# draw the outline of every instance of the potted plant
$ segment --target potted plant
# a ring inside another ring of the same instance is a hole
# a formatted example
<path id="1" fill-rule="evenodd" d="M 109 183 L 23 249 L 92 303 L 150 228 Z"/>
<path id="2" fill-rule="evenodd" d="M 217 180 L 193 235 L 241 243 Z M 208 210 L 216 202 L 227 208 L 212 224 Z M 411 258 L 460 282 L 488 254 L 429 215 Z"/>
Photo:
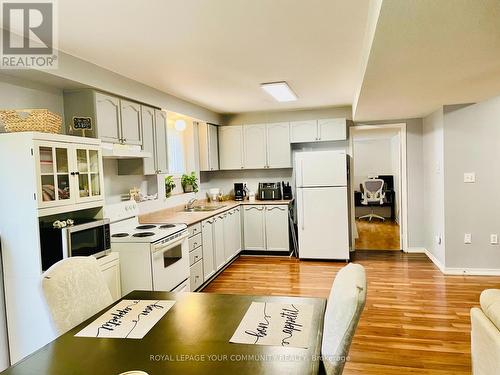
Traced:
<path id="1" fill-rule="evenodd" d="M 198 189 L 197 178 L 194 171 L 190 173 L 192 174 L 183 174 L 181 180 L 181 182 L 183 189 L 185 193 L 190 192 L 198 192 Z"/>
<path id="2" fill-rule="evenodd" d="M 176 185 L 174 181 L 173 176 L 170 175 L 165 177 L 165 190 L 167 199 L 169 197 L 176 186 Z"/>

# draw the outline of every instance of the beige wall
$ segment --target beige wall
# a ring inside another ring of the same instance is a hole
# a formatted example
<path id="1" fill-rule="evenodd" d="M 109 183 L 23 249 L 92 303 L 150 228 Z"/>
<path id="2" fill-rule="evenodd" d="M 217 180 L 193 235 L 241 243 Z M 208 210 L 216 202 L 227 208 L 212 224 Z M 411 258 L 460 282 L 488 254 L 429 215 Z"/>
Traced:
<path id="1" fill-rule="evenodd" d="M 252 112 L 236 114 L 227 114 L 223 116 L 222 123 L 225 125 L 242 125 L 264 123 L 295 121 L 328 118 L 343 118 L 352 119 L 352 110 L 351 106 L 346 106 L 344 107 L 332 107 L 312 109 L 281 111 L 256 112 Z"/>
<path id="2" fill-rule="evenodd" d="M 444 120 L 444 159 L 446 254 L 446 268 L 500 269 L 500 246 L 489 244 L 490 234 L 500 234 L 500 202 L 498 198 L 500 182 L 500 146 L 500 96 L 480 103 L 463 107 L 445 107 Z M 464 172 L 476 172 L 476 183 L 467 184 L 462 181 Z M 464 244 L 464 233 L 472 233 L 472 244 Z"/>

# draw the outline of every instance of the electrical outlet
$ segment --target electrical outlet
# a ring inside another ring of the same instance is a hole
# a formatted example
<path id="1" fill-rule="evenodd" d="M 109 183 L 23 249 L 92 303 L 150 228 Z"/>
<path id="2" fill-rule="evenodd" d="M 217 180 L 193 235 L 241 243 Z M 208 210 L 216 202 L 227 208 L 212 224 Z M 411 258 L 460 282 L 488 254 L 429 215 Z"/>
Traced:
<path id="1" fill-rule="evenodd" d="M 490 244 L 495 245 L 499 244 L 498 243 L 498 235 L 496 234 L 490 234 Z"/>
<path id="2" fill-rule="evenodd" d="M 465 233 L 464 238 L 464 244 L 471 244 L 472 242 L 472 237 L 471 233 Z"/>
<path id="3" fill-rule="evenodd" d="M 464 183 L 475 183 L 475 174 L 474 172 L 470 172 L 468 173 L 464 173 Z"/>

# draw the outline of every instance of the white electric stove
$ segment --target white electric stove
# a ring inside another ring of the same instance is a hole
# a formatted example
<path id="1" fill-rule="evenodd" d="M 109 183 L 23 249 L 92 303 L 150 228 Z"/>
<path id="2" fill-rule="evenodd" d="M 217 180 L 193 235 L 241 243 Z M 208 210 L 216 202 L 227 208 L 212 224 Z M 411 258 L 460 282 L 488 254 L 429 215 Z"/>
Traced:
<path id="1" fill-rule="evenodd" d="M 104 209 L 104 216 L 110 219 L 111 251 L 120 253 L 120 262 L 122 289 L 124 295 L 134 290 L 173 291 L 189 291 L 189 260 L 188 233 L 186 224 L 179 223 L 163 224 L 140 224 L 138 218 L 139 211 L 137 203 L 133 200 L 110 205 L 106 205 Z"/>

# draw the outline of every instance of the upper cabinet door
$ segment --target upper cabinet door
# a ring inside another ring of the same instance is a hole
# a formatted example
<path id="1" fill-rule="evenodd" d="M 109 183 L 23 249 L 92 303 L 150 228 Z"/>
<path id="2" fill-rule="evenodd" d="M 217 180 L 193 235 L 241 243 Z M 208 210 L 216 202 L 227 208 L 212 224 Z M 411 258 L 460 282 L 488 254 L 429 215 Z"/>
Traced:
<path id="1" fill-rule="evenodd" d="M 76 177 L 78 182 L 75 197 L 77 203 L 82 202 L 101 200 L 104 198 L 103 184 L 103 176 L 102 157 L 100 147 L 97 146 L 75 145 Z"/>
<path id="2" fill-rule="evenodd" d="M 199 153 L 199 157 L 200 171 L 210 171 L 209 158 L 209 154 L 208 147 L 209 149 L 208 140 L 208 123 L 198 122 L 198 137 Z"/>
<path id="3" fill-rule="evenodd" d="M 247 169 L 260 169 L 268 167 L 267 160 L 266 133 L 266 124 L 258 124 L 256 125 L 248 125 L 243 127 L 244 135 L 244 167 Z"/>
<path id="4" fill-rule="evenodd" d="M 268 168 L 291 168 L 291 163 L 290 130 L 289 123 L 276 123 L 272 124 L 267 124 L 267 144 Z"/>
<path id="5" fill-rule="evenodd" d="M 208 144 L 209 166 L 209 170 L 219 170 L 219 161 L 218 138 L 218 127 L 212 124 L 208 124 Z"/>
<path id="6" fill-rule="evenodd" d="M 220 165 L 220 170 L 228 170 L 243 169 L 243 133 L 242 126 L 221 126 L 219 129 L 219 143 L 220 147 L 219 151 Z"/>
<path id="7" fill-rule="evenodd" d="M 317 129 L 317 120 L 309 120 L 307 121 L 296 121 L 290 123 L 290 139 L 291 143 L 314 142 L 318 140 Z"/>
<path id="8" fill-rule="evenodd" d="M 126 144 L 137 145 L 142 145 L 141 117 L 141 108 L 140 104 L 139 104 L 125 100 L 120 100 L 121 112 L 122 140 L 122 142 Z"/>
<path id="9" fill-rule="evenodd" d="M 142 127 L 143 135 L 143 150 L 151 153 L 152 157 L 150 158 L 144 158 L 144 174 L 149 175 L 157 173 L 157 167 L 155 162 L 156 158 L 155 151 L 155 111 L 152 107 L 141 106 Z"/>
<path id="10" fill-rule="evenodd" d="M 167 138 L 167 116 L 165 112 L 160 110 L 155 110 L 155 128 L 156 160 L 156 165 L 157 173 L 168 173 Z"/>
<path id="11" fill-rule="evenodd" d="M 318 120 L 318 140 L 323 141 L 328 141 L 347 140 L 347 123 L 345 118 L 335 118 L 333 119 L 324 119 Z"/>
<path id="12" fill-rule="evenodd" d="M 105 142 L 119 143 L 121 138 L 120 128 L 121 130 L 120 121 L 120 102 L 118 98 L 100 93 L 95 93 L 95 102 L 96 120 L 98 132 L 98 138 Z"/>
<path id="13" fill-rule="evenodd" d="M 72 157 L 71 150 L 68 145 L 52 142 L 37 142 L 35 149 L 35 157 L 37 165 L 37 171 L 38 179 L 37 186 L 38 204 L 39 208 L 59 206 L 71 204 L 75 202 L 74 191 L 75 175 L 71 157 Z"/>

